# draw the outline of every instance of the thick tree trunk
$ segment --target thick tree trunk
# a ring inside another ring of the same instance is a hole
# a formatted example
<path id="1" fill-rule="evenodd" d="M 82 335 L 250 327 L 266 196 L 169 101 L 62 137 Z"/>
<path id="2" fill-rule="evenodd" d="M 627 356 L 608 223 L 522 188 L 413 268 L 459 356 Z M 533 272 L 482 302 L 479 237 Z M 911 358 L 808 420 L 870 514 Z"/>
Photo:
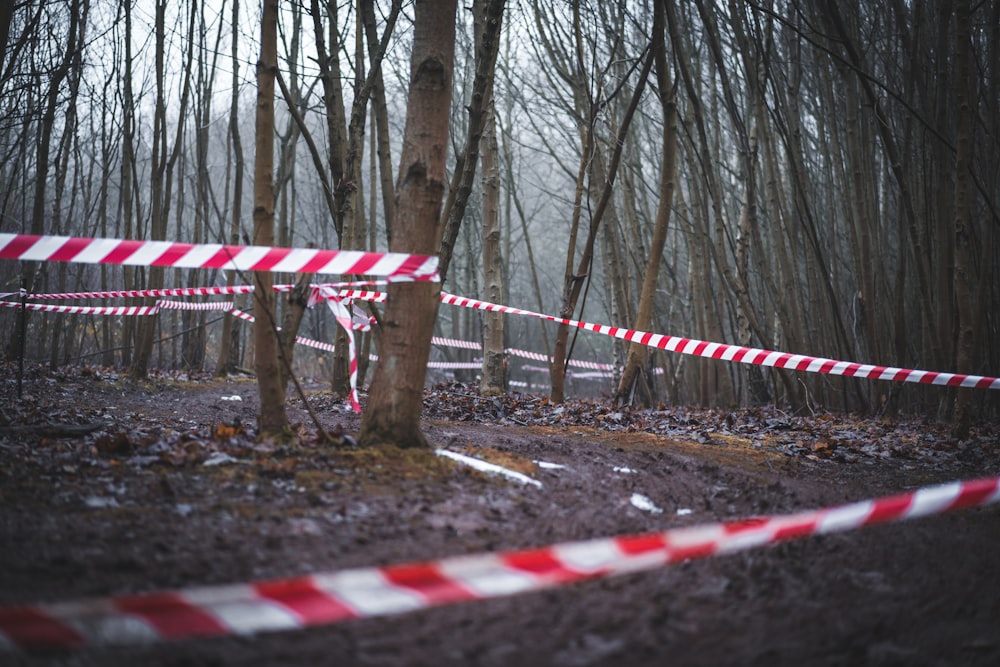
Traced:
<path id="1" fill-rule="evenodd" d="M 424 254 L 437 253 L 441 236 L 440 215 L 445 186 L 445 164 L 448 140 L 448 113 L 450 106 L 454 57 L 456 0 L 419 0 L 416 5 L 407 118 L 400 167 L 391 251 Z M 379 355 L 361 428 L 360 439 L 363 444 L 393 444 L 403 447 L 425 447 L 429 445 L 419 426 L 423 389 L 432 333 L 439 303 L 440 283 L 391 283 L 384 313 Z"/>

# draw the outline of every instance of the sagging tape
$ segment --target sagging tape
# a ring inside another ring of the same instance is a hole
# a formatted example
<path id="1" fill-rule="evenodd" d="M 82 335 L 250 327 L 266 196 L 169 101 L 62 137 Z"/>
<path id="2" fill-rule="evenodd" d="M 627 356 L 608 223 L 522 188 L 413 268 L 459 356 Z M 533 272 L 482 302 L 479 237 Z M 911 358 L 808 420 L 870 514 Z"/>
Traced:
<path id="1" fill-rule="evenodd" d="M 984 389 L 1000 389 L 1000 377 L 919 370 L 866 364 L 718 343 L 572 320 L 441 292 L 441 303 L 482 310 L 528 316 L 610 336 L 676 353 L 747 364 L 762 365 L 791 370 L 889 381 Z M 340 293 L 356 299 L 384 300 L 385 293 L 345 290 Z M 593 362 L 581 362 L 596 370 L 608 370 Z M 546 361 L 546 356 L 539 354 L 528 357 Z"/>
<path id="2" fill-rule="evenodd" d="M 672 352 L 726 361 L 768 366 L 803 372 L 809 372 L 888 381 L 984 389 L 1000 389 L 1000 378 L 988 376 L 919 370 L 866 364 L 718 343 L 572 320 L 441 292 L 442 303 L 477 309 L 524 315 L 579 328 Z M 149 291 L 74 293 L 32 296 L 43 298 L 69 298 L 125 296 L 210 295 L 241 293 L 253 289 L 248 286 L 183 288 Z M 93 307 L 26 304 L 29 309 L 57 312 L 120 315 L 150 315 L 158 312 L 158 307 Z M 334 288 L 347 283 L 314 286 L 319 298 L 329 301 L 367 300 L 381 302 L 387 298 L 384 292 Z M 569 364 L 594 370 L 608 372 L 614 370 L 611 365 L 570 359 Z M 434 337 L 435 344 L 481 349 L 481 344 Z M 180 305 L 176 302 L 159 302 L 163 307 L 215 310 L 224 309 L 217 305 Z M 506 353 L 552 363 L 549 358 L 539 353 L 510 349 Z M 0 301 L 0 307 L 21 308 L 21 302 Z"/>
<path id="3" fill-rule="evenodd" d="M 513 595 L 629 572 L 643 571 L 682 561 L 731 553 L 800 538 L 853 530 L 867 525 L 911 519 L 1000 502 L 1000 476 L 928 487 L 909 493 L 813 511 L 675 529 L 664 532 L 563 543 L 537 549 L 458 556 L 427 562 L 344 570 L 255 583 L 213 586 L 57 603 L 0 607 L 0 649 L 23 650 L 136 644 L 210 636 L 245 635 L 331 624 L 351 619 L 404 613 L 441 605 Z"/>
<path id="4" fill-rule="evenodd" d="M 453 295 L 442 292 L 441 299 L 443 303 L 479 309 L 530 316 L 610 336 L 676 353 L 741 363 L 776 367 L 790 370 L 901 382 L 986 389 L 1000 389 L 1000 378 L 987 376 L 918 370 L 865 364 L 712 342 L 640 331 L 567 319 Z"/>

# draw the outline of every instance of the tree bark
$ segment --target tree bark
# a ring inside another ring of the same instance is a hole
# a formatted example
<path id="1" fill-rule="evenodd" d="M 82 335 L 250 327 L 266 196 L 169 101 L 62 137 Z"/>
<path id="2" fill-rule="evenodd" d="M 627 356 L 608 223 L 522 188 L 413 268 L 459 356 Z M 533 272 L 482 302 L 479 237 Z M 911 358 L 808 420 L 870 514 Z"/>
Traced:
<path id="1" fill-rule="evenodd" d="M 257 92 L 255 136 L 254 199 L 254 245 L 269 247 L 274 244 L 274 101 L 277 64 L 277 32 L 278 0 L 264 0 L 261 30 L 261 51 L 257 66 Z M 254 326 L 255 361 L 254 366 L 257 377 L 260 406 L 258 416 L 258 438 L 283 437 L 288 427 L 285 405 L 285 388 L 281 381 L 283 376 L 279 358 L 280 350 L 277 328 L 273 274 L 265 271 L 255 273 L 254 307 L 256 319 Z"/>
<path id="2" fill-rule="evenodd" d="M 462 154 L 456 159 L 456 165 L 442 216 L 444 220 L 444 228 L 440 251 L 440 264 L 439 271 L 443 283 L 447 278 L 447 274 L 473 185 L 477 167 L 487 105 L 491 96 L 492 84 L 495 74 L 505 0 L 483 0 L 487 5 L 479 9 L 483 14 L 481 38 L 477 42 L 472 98 L 468 107 L 468 123 L 466 141 Z"/>
<path id="3" fill-rule="evenodd" d="M 504 284 L 501 251 L 501 234 L 499 212 L 499 169 L 495 114 L 495 106 L 492 99 L 492 85 L 490 87 L 483 133 L 484 143 L 481 153 L 483 172 L 483 192 L 482 247 L 484 300 L 494 303 L 502 303 L 504 298 Z M 504 316 L 503 312 L 487 311 L 483 313 L 483 358 L 480 385 L 480 393 L 484 395 L 502 395 L 507 389 L 507 360 L 504 348 Z"/>
<path id="4" fill-rule="evenodd" d="M 187 37 L 188 51 L 185 66 L 181 97 L 177 112 L 178 122 L 172 148 L 168 152 L 165 65 L 166 28 L 165 24 L 166 0 L 157 0 L 155 11 L 156 51 L 155 55 L 156 91 L 154 106 L 153 137 L 150 196 L 151 200 L 150 239 L 157 241 L 166 240 L 167 223 L 169 216 L 173 168 L 180 153 L 193 65 L 194 29 L 196 3 L 192 3 L 192 9 Z M 151 360 L 155 331 L 159 321 L 158 315 L 141 318 L 137 328 L 135 354 L 129 375 L 135 379 L 144 379 L 147 375 Z M 160 266 L 150 266 L 148 275 L 147 289 L 161 289 L 164 284 L 164 268 Z M 156 301 L 147 298 L 147 305 L 152 306 Z"/>
<path id="5" fill-rule="evenodd" d="M 229 244 L 238 245 L 240 240 L 244 173 L 244 157 L 239 127 L 239 77 L 238 32 L 234 30 L 231 45 L 231 53 L 232 79 L 228 138 L 232 145 L 233 162 L 232 167 L 233 178 L 232 207 L 228 235 L 223 231 L 223 237 L 228 237 Z M 214 375 L 222 376 L 232 372 L 238 365 L 239 336 L 242 325 L 239 319 L 227 313 L 224 320 L 218 361 Z M 239 25 L 239 8 L 240 0 L 233 0 L 232 17 L 232 25 Z M 233 287 L 237 276 L 235 271 L 228 271 L 226 277 L 226 286 Z M 240 310 L 242 297 L 238 297 L 234 300 Z M 227 164 L 227 179 L 229 168 Z"/>
<path id="6" fill-rule="evenodd" d="M 396 210 L 390 251 L 433 255 L 438 250 L 441 237 L 440 215 L 445 186 L 445 164 L 448 141 L 448 124 L 454 60 L 456 0 L 420 0 L 416 3 L 407 115 L 397 188 Z M 402 447 L 427 447 L 429 443 L 419 427 L 423 388 L 433 329 L 439 303 L 440 283 L 391 283 L 383 319 L 379 356 L 361 426 L 360 442 L 367 445 L 392 444 Z"/>
<path id="7" fill-rule="evenodd" d="M 483 117 L 481 156 L 482 168 L 482 235 L 483 299 L 493 303 L 504 303 L 504 281 L 501 251 L 500 197 L 499 188 L 499 163 L 494 93 L 495 68 L 500 37 L 500 26 L 504 1 L 488 2 L 477 0 L 473 7 L 475 15 L 477 52 L 488 51 L 492 66 L 487 75 L 488 81 L 484 97 L 485 113 Z M 507 360 L 504 347 L 504 313 L 486 310 L 482 315 L 483 326 L 482 331 L 483 356 L 480 379 L 480 393 L 489 396 L 502 395 L 507 389 Z M 492 33 L 493 44 L 487 48 L 482 44 L 488 30 Z M 488 12 L 499 4 L 500 13 L 494 16 Z"/>
<path id="8" fill-rule="evenodd" d="M 654 10 L 652 53 L 654 57 L 660 98 L 664 121 L 662 144 L 662 162 L 657 215 L 644 274 L 634 329 L 644 331 L 649 330 L 652 320 L 653 306 L 662 255 L 665 245 L 676 183 L 677 135 L 677 115 L 672 83 L 668 69 L 665 53 L 663 4 L 657 1 Z M 620 405 L 631 396 L 641 368 L 644 364 L 649 347 L 633 341 L 629 346 L 624 370 L 615 394 L 615 404 Z"/>
<path id="9" fill-rule="evenodd" d="M 582 255 L 575 273 L 568 273 L 565 278 L 559 317 L 565 319 L 573 318 L 582 288 L 591 271 L 596 236 L 606 210 L 611 202 L 611 197 L 624 143 L 624 138 L 627 133 L 646 84 L 653 60 L 653 55 L 650 51 L 646 58 L 631 100 L 624 114 L 607 170 L 606 180 L 602 185 L 601 193 L 590 221 L 588 235 L 585 241 Z M 559 403 L 565 399 L 565 380 L 569 332 L 568 325 L 560 324 L 557 331 L 551 370 L 552 389 L 550 400 Z M 568 266 L 572 267 L 572 256 L 569 256 Z"/>
<path id="10" fill-rule="evenodd" d="M 958 0 L 955 4 L 956 19 L 955 42 L 955 71 L 954 78 L 957 131 L 956 136 L 954 224 L 954 288 L 958 319 L 958 337 L 956 355 L 956 372 L 968 374 L 972 369 L 974 334 L 974 320 L 970 284 L 970 208 L 969 199 L 973 122 L 973 115 L 970 91 L 971 31 L 971 13 L 970 0 Z M 955 399 L 952 432 L 957 439 L 968 438 L 971 423 L 972 389 L 959 388 Z"/>

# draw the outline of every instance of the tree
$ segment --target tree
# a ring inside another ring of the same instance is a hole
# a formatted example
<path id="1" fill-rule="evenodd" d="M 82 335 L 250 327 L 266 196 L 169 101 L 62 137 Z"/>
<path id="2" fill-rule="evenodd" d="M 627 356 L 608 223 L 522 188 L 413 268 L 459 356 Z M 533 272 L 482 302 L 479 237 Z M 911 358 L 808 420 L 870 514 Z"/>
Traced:
<path id="1" fill-rule="evenodd" d="M 666 240 L 676 183 L 677 117 L 673 86 L 667 66 L 664 36 L 664 10 L 661 2 L 655 2 L 651 50 L 654 57 L 659 95 L 664 119 L 659 201 L 655 225 L 644 274 L 634 329 L 645 331 L 651 329 L 653 305 L 658 280 L 660 263 Z M 625 367 L 615 394 L 616 405 L 629 401 L 648 349 L 643 345 L 634 342 L 629 345 Z M 647 390 L 647 405 L 651 398 Z"/>
<path id="2" fill-rule="evenodd" d="M 277 67 L 277 32 L 278 0 L 264 0 L 261 28 L 261 49 L 257 67 L 257 93 L 255 131 L 254 195 L 253 217 L 255 245 L 270 247 L 274 242 L 274 102 Z M 273 273 L 260 271 L 255 273 L 254 308 L 256 315 L 254 327 L 255 365 L 260 403 L 258 418 L 258 438 L 279 437 L 289 428 L 285 406 L 285 386 L 282 381 L 284 375 L 279 360 L 280 348 L 277 329 L 276 301 L 273 289 Z"/>
<path id="3" fill-rule="evenodd" d="M 491 3 L 500 5 L 496 16 L 487 14 L 483 1 L 479 0 L 474 5 L 477 26 L 476 31 L 477 42 L 481 41 L 489 28 L 493 33 L 492 38 L 496 44 L 492 48 L 489 79 L 485 95 L 486 112 L 483 118 L 481 157 L 483 170 L 482 183 L 483 192 L 482 239 L 483 289 L 485 300 L 495 303 L 503 303 L 504 284 L 501 250 L 501 229 L 499 211 L 499 162 L 494 94 L 495 66 L 498 51 L 499 33 L 503 7 L 503 1 Z M 507 362 L 504 346 L 504 313 L 486 310 L 483 314 L 483 356 L 480 391 L 484 395 L 500 395 L 505 392 L 507 384 Z"/>
<path id="4" fill-rule="evenodd" d="M 467 108 L 468 114 L 466 141 L 461 154 L 457 156 L 453 175 L 442 215 L 444 227 L 440 251 L 440 273 L 443 281 L 447 280 L 448 273 L 457 239 L 473 187 L 488 104 L 492 96 L 505 0 L 480 0 L 473 4 L 476 17 L 475 40 L 475 72 L 470 103 Z"/>
<path id="5" fill-rule="evenodd" d="M 956 359 L 957 371 L 963 373 L 971 371 L 973 350 L 974 326 L 970 288 L 970 252 L 969 199 L 973 117 L 969 81 L 971 54 L 971 9 L 969 0 L 959 0 L 956 4 L 955 56 L 955 71 L 954 82 L 957 129 L 957 143 L 955 159 L 955 194 L 954 217 L 955 240 L 954 257 L 954 286 L 958 318 L 958 335 Z M 955 398 L 953 433 L 958 438 L 968 438 L 971 419 L 971 390 L 960 388 Z"/>
<path id="6" fill-rule="evenodd" d="M 598 171 L 603 171 L 604 178 L 598 179 L 602 186 L 589 223 L 581 257 L 574 272 L 573 267 L 574 256 L 572 243 L 568 252 L 559 317 L 563 319 L 573 318 L 584 285 L 592 276 L 592 265 L 597 234 L 605 214 L 611 204 L 615 179 L 621 159 L 625 138 L 643 93 L 653 63 L 653 55 L 650 51 L 646 56 L 637 84 L 619 127 L 616 141 L 606 168 L 601 160 L 596 157 L 589 163 L 596 166 Z M 551 369 L 552 384 L 551 401 L 562 402 L 565 398 L 565 381 L 566 367 L 570 352 L 568 324 L 560 323 L 557 330 Z M 578 181 L 578 190 L 582 180 L 583 170 Z M 574 224 L 579 213 L 574 210 Z M 585 148 L 590 142 L 584 141 Z M 583 156 L 588 154 L 586 147 Z M 581 161 L 581 168 L 586 164 Z"/>
<path id="7" fill-rule="evenodd" d="M 79 59 L 78 49 L 83 48 L 80 42 L 85 26 L 90 3 L 86 0 L 74 0 L 69 10 L 70 21 L 67 43 L 60 62 L 56 63 L 51 73 L 45 96 L 45 101 L 39 130 L 35 186 L 32 204 L 31 233 L 42 234 L 45 230 L 45 214 L 48 173 L 51 161 L 51 143 L 63 82 L 70 73 L 75 60 Z M 22 284 L 30 293 L 35 285 L 36 264 L 32 262 L 24 262 L 22 269 Z M 11 347 L 13 357 L 23 354 L 26 341 L 15 335 Z"/>
<path id="8" fill-rule="evenodd" d="M 436 254 L 441 238 L 440 214 L 446 182 L 445 171 L 448 137 L 448 122 L 454 61 L 456 0 L 418 0 L 416 4 L 406 124 L 396 190 L 396 202 L 390 251 L 423 254 Z M 428 282 L 390 284 L 383 318 L 379 354 L 361 427 L 360 442 L 367 445 L 392 444 L 402 447 L 427 447 L 428 443 L 419 426 L 423 389 L 434 324 L 439 303 L 440 284 Z"/>
<path id="9" fill-rule="evenodd" d="M 194 30 L 196 23 L 197 2 L 192 0 L 187 39 L 187 55 L 178 114 L 178 121 L 172 147 L 168 150 L 167 139 L 167 114 L 166 49 L 165 45 L 167 33 L 165 19 L 167 4 L 165 0 L 157 0 L 155 8 L 155 79 L 156 95 L 154 105 L 151 181 L 150 188 L 151 206 L 150 239 L 160 241 L 167 239 L 167 225 L 171 203 L 174 168 L 181 151 L 187 105 L 190 92 L 193 64 Z M 158 316 L 143 317 L 137 328 L 135 354 L 130 372 L 132 378 L 141 379 L 147 376 L 151 358 Z M 164 287 L 164 268 L 160 266 L 150 266 L 148 272 L 147 289 L 159 289 Z M 148 305 L 153 305 L 153 301 L 148 299 Z"/>
<path id="10" fill-rule="evenodd" d="M 231 44 L 231 57 L 232 77 L 228 131 L 228 136 L 233 150 L 227 152 L 227 160 L 232 161 L 232 207 L 228 235 L 224 230 L 220 230 L 220 237 L 227 238 L 230 244 L 237 246 L 240 242 L 240 227 L 242 211 L 244 173 L 244 157 L 239 127 L 239 84 L 238 31 L 233 29 Z M 225 375 L 237 368 L 239 332 L 241 325 L 238 319 L 230 314 L 226 314 L 220 340 L 219 355 L 215 371 L 216 375 Z M 232 26 L 239 26 L 239 0 L 233 0 L 232 13 Z M 227 274 L 227 286 L 231 287 L 235 284 L 236 272 L 230 270 Z M 229 194 L 229 178 L 230 168 L 227 164 L 227 182 L 226 193 Z"/>

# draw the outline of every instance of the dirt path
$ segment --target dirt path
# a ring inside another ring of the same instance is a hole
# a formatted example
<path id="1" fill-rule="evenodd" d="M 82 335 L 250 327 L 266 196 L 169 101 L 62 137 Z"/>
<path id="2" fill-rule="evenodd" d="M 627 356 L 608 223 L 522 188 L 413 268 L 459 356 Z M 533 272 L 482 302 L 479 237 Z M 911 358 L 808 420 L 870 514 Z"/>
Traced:
<path id="1" fill-rule="evenodd" d="M 164 378 L 142 385 L 129 384 L 105 370 L 69 371 L 53 375 L 36 370 L 26 384 L 29 399 L 3 411 L 0 441 L 0 605 L 246 581 L 662 530 L 678 526 L 811 509 L 900 492 L 938 482 L 1000 474 L 1000 446 L 995 425 L 979 425 L 972 441 L 952 444 L 937 426 L 904 421 L 871 423 L 846 417 L 797 418 L 775 411 L 618 413 L 596 402 L 551 406 L 536 397 L 481 399 L 463 387 L 444 387 L 427 394 L 426 430 L 435 444 L 531 474 L 540 488 L 478 473 L 429 453 L 376 452 L 320 445 L 296 400 L 289 409 L 304 442 L 294 448 L 254 443 L 255 390 L 251 381 L 221 383 Z M 996 567 L 1000 511 L 991 507 L 801 541 L 535 593 L 298 631 L 137 647 L 29 654 L 0 653 L 0 665 L 55 665 L 1000 665 L 1000 568 Z M 359 419 L 321 391 L 311 398 L 328 430 L 355 432 Z M 97 424 L 103 424 L 91 434 L 61 439 L 22 428 L 48 423 Z M 637 493 L 655 508 L 632 502 Z"/>

